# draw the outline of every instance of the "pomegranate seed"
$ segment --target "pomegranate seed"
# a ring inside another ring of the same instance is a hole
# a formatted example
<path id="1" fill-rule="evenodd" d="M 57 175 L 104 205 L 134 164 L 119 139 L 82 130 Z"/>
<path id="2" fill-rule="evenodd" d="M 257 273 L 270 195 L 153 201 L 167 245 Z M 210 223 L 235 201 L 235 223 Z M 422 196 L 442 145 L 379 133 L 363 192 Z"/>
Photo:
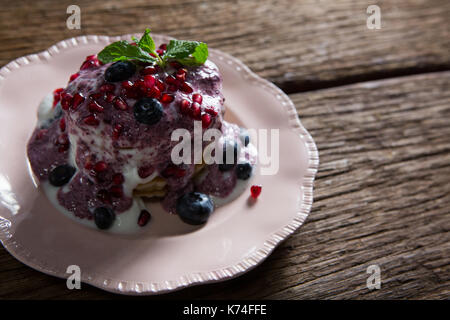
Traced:
<path id="1" fill-rule="evenodd" d="M 80 73 L 74 73 L 76 74 L 72 74 L 69 79 L 69 82 L 71 82 L 77 78 L 78 78 L 79 74 Z"/>
<path id="2" fill-rule="evenodd" d="M 163 103 L 170 103 L 174 100 L 174 96 L 169 94 L 163 94 L 160 101 Z"/>
<path id="3" fill-rule="evenodd" d="M 116 140 L 117 140 L 122 132 L 123 128 L 124 127 L 120 124 L 116 124 L 113 129 L 113 139 Z"/>
<path id="4" fill-rule="evenodd" d="M 202 123 L 202 127 L 204 128 L 208 128 L 211 123 L 211 116 L 209 114 L 205 113 L 201 116 Z"/>
<path id="5" fill-rule="evenodd" d="M 136 88 L 140 90 L 140 91 L 144 93 L 147 92 L 147 88 L 148 89 L 145 83 L 144 79 L 140 78 L 142 79 L 138 79 L 135 84 Z"/>
<path id="6" fill-rule="evenodd" d="M 89 68 L 94 64 L 91 61 L 87 60 L 85 61 L 84 61 L 80 67 L 80 70 L 84 70 Z"/>
<path id="7" fill-rule="evenodd" d="M 115 185 L 121 185 L 124 181 L 124 176 L 120 173 L 116 173 L 115 175 L 114 173 L 112 180 Z"/>
<path id="8" fill-rule="evenodd" d="M 185 93 L 192 93 L 193 91 L 192 87 L 186 82 L 183 82 L 181 85 L 180 90 Z"/>
<path id="9" fill-rule="evenodd" d="M 198 94 L 193 94 L 192 98 L 193 102 L 196 102 L 201 105 L 202 101 L 202 95 Z"/>
<path id="10" fill-rule="evenodd" d="M 39 140 L 43 138 L 48 131 L 47 129 L 43 129 L 39 130 L 36 136 L 36 139 Z"/>
<path id="11" fill-rule="evenodd" d="M 59 124 L 60 129 L 63 133 L 65 131 L 66 127 L 66 125 L 65 118 L 61 118 Z"/>
<path id="12" fill-rule="evenodd" d="M 114 130 L 118 131 L 122 131 L 123 127 L 121 124 L 117 124 L 114 126 Z"/>
<path id="13" fill-rule="evenodd" d="M 130 45 L 135 46 L 137 46 L 137 43 L 135 42 L 131 42 Z"/>
<path id="14" fill-rule="evenodd" d="M 165 51 L 161 49 L 157 49 L 156 51 L 159 56 L 162 56 L 163 55 Z"/>
<path id="15" fill-rule="evenodd" d="M 63 110 L 67 110 L 71 107 L 72 103 L 73 96 L 71 94 L 64 92 L 62 92 L 61 95 L 61 106 Z"/>
<path id="16" fill-rule="evenodd" d="M 127 81 L 123 81 L 121 84 L 123 88 L 128 89 L 132 89 L 134 87 L 134 83 L 132 81 L 128 80 Z"/>
<path id="17" fill-rule="evenodd" d="M 162 44 L 158 47 L 163 50 L 167 50 L 167 44 L 165 43 Z"/>
<path id="18" fill-rule="evenodd" d="M 161 80 L 157 80 L 156 83 L 156 85 L 161 92 L 165 91 L 165 85 Z"/>
<path id="19" fill-rule="evenodd" d="M 169 165 L 162 173 L 163 176 L 166 177 L 172 176 L 174 174 L 176 167 L 172 165 Z"/>
<path id="20" fill-rule="evenodd" d="M 61 93 L 65 90 L 62 88 L 58 88 L 53 91 L 53 107 L 55 107 L 58 102 L 59 102 L 61 98 Z"/>
<path id="21" fill-rule="evenodd" d="M 176 74 L 176 76 L 175 76 L 178 81 L 182 82 L 186 80 L 186 78 L 185 74 Z"/>
<path id="22" fill-rule="evenodd" d="M 60 145 L 58 148 L 58 152 L 62 153 L 63 152 L 68 150 L 69 148 L 69 144 L 65 144 L 67 145 Z"/>
<path id="23" fill-rule="evenodd" d="M 174 165 L 170 165 L 164 170 L 163 175 L 168 177 L 173 176 L 180 178 L 186 175 L 186 170 L 183 169 Z"/>
<path id="24" fill-rule="evenodd" d="M 176 86 L 178 85 L 178 81 L 175 77 L 171 76 L 167 76 L 165 80 L 165 81 L 167 84 Z"/>
<path id="25" fill-rule="evenodd" d="M 112 84 L 102 84 L 104 85 L 100 86 L 99 90 L 104 93 L 109 92 L 113 92 L 115 90 L 115 86 Z"/>
<path id="26" fill-rule="evenodd" d="M 69 143 L 69 139 L 67 134 L 63 133 L 64 134 L 59 135 L 57 139 L 57 144 L 62 145 L 68 145 Z"/>
<path id="27" fill-rule="evenodd" d="M 250 189 L 251 193 L 251 197 L 254 199 L 257 199 L 259 196 L 261 192 L 262 188 L 262 186 L 260 185 L 252 185 Z"/>
<path id="28" fill-rule="evenodd" d="M 179 82 L 184 82 L 186 79 L 187 70 L 182 68 L 178 70 L 175 76 L 177 80 L 181 81 Z"/>
<path id="29" fill-rule="evenodd" d="M 130 98 L 135 99 L 139 97 L 139 91 L 137 85 L 130 89 L 122 89 L 122 94 L 127 97 Z"/>
<path id="30" fill-rule="evenodd" d="M 178 88 L 174 85 L 169 85 L 168 87 L 168 91 L 173 92 L 175 92 L 177 89 Z"/>
<path id="31" fill-rule="evenodd" d="M 76 93 L 73 99 L 72 107 L 74 111 L 75 110 L 79 107 L 80 104 L 84 102 L 85 98 L 84 97 L 81 93 Z"/>
<path id="32" fill-rule="evenodd" d="M 199 104 L 194 102 L 191 106 L 191 116 L 195 119 L 200 120 L 201 118 L 201 108 Z"/>
<path id="33" fill-rule="evenodd" d="M 140 71 L 141 76 L 142 75 L 146 75 L 155 74 L 157 71 L 155 67 L 151 66 L 148 66 L 144 68 Z"/>
<path id="34" fill-rule="evenodd" d="M 176 69 L 178 69 L 182 67 L 182 66 L 179 62 L 173 61 L 168 63 L 170 64 L 169 65 Z"/>
<path id="35" fill-rule="evenodd" d="M 83 120 L 84 123 L 88 125 L 95 126 L 99 125 L 99 121 L 96 117 L 95 115 L 90 115 L 86 117 Z"/>
<path id="36" fill-rule="evenodd" d="M 96 93 L 92 94 L 88 97 L 93 100 L 97 100 L 101 99 L 104 95 L 101 93 Z"/>
<path id="37" fill-rule="evenodd" d="M 138 175 L 143 179 L 147 178 L 149 176 L 154 172 L 154 168 L 150 166 L 146 167 L 140 167 L 138 170 Z"/>
<path id="38" fill-rule="evenodd" d="M 181 113 L 186 115 L 190 113 L 190 108 L 191 104 L 188 100 L 184 99 L 180 101 L 180 111 Z"/>
<path id="39" fill-rule="evenodd" d="M 142 210 L 140 213 L 138 220 L 138 225 L 142 227 L 144 227 L 148 223 L 151 218 L 151 217 L 150 213 L 146 210 Z"/>
<path id="40" fill-rule="evenodd" d="M 97 60 L 97 55 L 93 54 L 95 55 L 90 55 L 86 57 L 86 60 L 89 60 L 87 61 L 92 60 Z"/>
<path id="41" fill-rule="evenodd" d="M 61 106 L 63 110 L 68 110 L 70 107 L 70 101 L 68 100 L 61 100 Z"/>
<path id="42" fill-rule="evenodd" d="M 127 104 L 122 98 L 118 97 L 117 96 L 114 100 L 114 105 L 117 109 L 122 110 L 124 111 L 128 109 L 128 105 Z"/>
<path id="43" fill-rule="evenodd" d="M 93 166 L 92 161 L 91 163 L 88 159 L 85 163 L 84 168 L 88 170 L 92 170 L 93 168 Z"/>
<path id="44" fill-rule="evenodd" d="M 152 98 L 158 99 L 161 95 L 161 91 L 157 88 L 159 87 L 154 86 L 153 89 L 152 87 L 148 93 L 148 96 Z"/>
<path id="45" fill-rule="evenodd" d="M 120 198 L 123 196 L 123 191 L 122 186 L 112 186 L 109 190 L 109 192 L 113 197 Z"/>
<path id="46" fill-rule="evenodd" d="M 107 190 L 101 189 L 103 190 L 99 190 L 97 194 L 97 198 L 101 201 L 105 203 L 111 203 L 111 199 L 110 195 Z"/>
<path id="47" fill-rule="evenodd" d="M 96 59 L 94 60 L 87 60 L 81 65 L 80 70 L 83 70 L 88 69 L 93 67 L 97 67 L 100 66 L 100 62 Z"/>
<path id="48" fill-rule="evenodd" d="M 96 163 L 93 168 L 94 170 L 94 171 L 98 172 L 102 172 L 106 170 L 107 170 L 108 166 L 106 162 L 102 161 L 100 161 Z"/>
<path id="49" fill-rule="evenodd" d="M 116 97 L 115 95 L 111 93 L 107 93 L 105 97 L 105 101 L 109 103 L 112 103 L 113 101 Z"/>
<path id="50" fill-rule="evenodd" d="M 156 55 L 153 53 L 149 53 L 152 57 L 156 58 Z"/>
<path id="51" fill-rule="evenodd" d="M 54 95 L 56 95 L 60 96 L 60 95 L 64 90 L 64 88 L 58 88 L 53 91 Z"/>
<path id="52" fill-rule="evenodd" d="M 96 112 L 100 113 L 104 112 L 104 107 L 100 105 L 95 101 L 91 101 L 89 104 L 89 110 L 92 112 Z"/>
<path id="53" fill-rule="evenodd" d="M 146 88 L 150 88 L 154 87 L 156 80 L 154 76 L 150 75 L 145 75 L 144 78 L 144 84 Z"/>
<path id="54" fill-rule="evenodd" d="M 179 168 L 179 169 L 175 171 L 175 176 L 181 178 L 179 177 L 184 177 L 186 174 L 186 170 L 182 169 Z"/>
<path id="55" fill-rule="evenodd" d="M 219 113 L 212 107 L 208 107 L 210 108 L 205 108 L 205 112 L 213 116 L 215 116 Z"/>

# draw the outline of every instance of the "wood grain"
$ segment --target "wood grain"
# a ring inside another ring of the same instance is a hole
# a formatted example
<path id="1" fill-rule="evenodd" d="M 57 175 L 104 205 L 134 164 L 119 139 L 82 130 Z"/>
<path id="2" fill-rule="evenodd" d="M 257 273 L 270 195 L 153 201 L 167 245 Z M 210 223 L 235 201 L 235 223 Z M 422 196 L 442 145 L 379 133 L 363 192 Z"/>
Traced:
<path id="1" fill-rule="evenodd" d="M 336 88 L 292 95 L 303 123 L 315 138 L 320 154 L 321 162 L 315 188 L 315 200 L 312 212 L 304 226 L 284 243 L 261 266 L 239 278 L 222 283 L 192 288 L 155 298 L 181 298 L 246 299 L 250 298 L 293 299 L 349 299 L 450 298 L 450 71 L 362 83 Z M 5 298 L 119 298 L 86 285 L 79 291 L 66 290 L 64 281 L 48 277 L 19 263 L 2 250 L 0 254 L 0 297 Z M 366 268 L 374 263 L 380 266 L 382 281 L 381 289 L 373 291 L 366 288 Z"/>
<path id="2" fill-rule="evenodd" d="M 67 30 L 66 25 L 66 7 L 74 2 L 70 0 L 54 1 L 50 0 L 30 1 L 22 0 L 10 1 L 2 0 L 0 15 L 0 40 L 2 44 L 0 55 L 0 64 L 4 64 L 14 58 L 46 49 L 57 41 L 82 34 L 100 34 L 115 35 L 139 32 L 150 25 L 153 31 L 179 37 L 206 41 L 211 46 L 228 52 L 243 60 L 252 70 L 274 82 L 287 92 L 297 92 L 389 76 L 450 69 L 450 25 L 447 20 L 450 15 L 450 2 L 446 0 L 362 0 L 325 1 L 309 0 L 271 0 L 213 1 L 187 0 L 153 1 L 144 0 L 76 1 L 81 8 L 82 30 Z M 366 28 L 367 7 L 374 4 L 380 5 L 382 26 L 381 30 L 370 30 Z"/>

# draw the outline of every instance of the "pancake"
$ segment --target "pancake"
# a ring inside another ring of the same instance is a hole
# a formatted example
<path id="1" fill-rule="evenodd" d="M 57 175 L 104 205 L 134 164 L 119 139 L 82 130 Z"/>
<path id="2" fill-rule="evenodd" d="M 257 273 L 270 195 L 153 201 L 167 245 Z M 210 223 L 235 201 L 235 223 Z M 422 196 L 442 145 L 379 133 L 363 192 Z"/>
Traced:
<path id="1" fill-rule="evenodd" d="M 160 176 L 157 176 L 152 180 L 144 184 L 138 184 L 137 186 L 133 191 L 133 195 L 136 196 L 150 198 L 164 198 L 168 191 L 166 179 Z M 192 179 L 195 179 L 200 173 L 205 166 L 205 164 L 197 164 L 195 166 L 194 173 Z"/>

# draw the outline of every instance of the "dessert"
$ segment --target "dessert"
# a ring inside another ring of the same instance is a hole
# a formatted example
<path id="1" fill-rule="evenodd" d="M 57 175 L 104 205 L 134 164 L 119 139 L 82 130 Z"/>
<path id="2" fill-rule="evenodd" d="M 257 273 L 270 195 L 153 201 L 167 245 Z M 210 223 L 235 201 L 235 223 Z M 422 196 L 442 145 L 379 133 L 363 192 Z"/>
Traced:
<path id="1" fill-rule="evenodd" d="M 207 44 L 192 41 L 172 40 L 167 44 L 161 44 L 157 49 L 147 29 L 141 39 L 133 39 L 133 42 L 119 41 L 109 45 L 97 55 L 88 56 L 77 73 L 72 75 L 67 86 L 56 90 L 42 101 L 38 111 L 38 123 L 28 143 L 27 152 L 30 165 L 48 197 L 57 208 L 76 220 L 99 229 L 117 232 L 134 232 L 149 224 L 151 216 L 142 198 L 158 198 L 166 211 L 179 215 L 184 222 L 191 224 L 204 224 L 216 207 L 230 201 L 242 192 L 255 169 L 256 153 L 246 130 L 224 120 L 224 98 L 221 92 L 222 80 L 217 66 L 207 59 Z M 196 141 L 195 136 L 203 137 L 209 129 L 219 133 L 215 139 Z M 190 140 L 173 139 L 177 130 L 189 136 Z M 181 145 L 183 162 L 174 156 L 174 150 L 179 150 Z M 207 159 L 205 150 L 214 150 Z"/>

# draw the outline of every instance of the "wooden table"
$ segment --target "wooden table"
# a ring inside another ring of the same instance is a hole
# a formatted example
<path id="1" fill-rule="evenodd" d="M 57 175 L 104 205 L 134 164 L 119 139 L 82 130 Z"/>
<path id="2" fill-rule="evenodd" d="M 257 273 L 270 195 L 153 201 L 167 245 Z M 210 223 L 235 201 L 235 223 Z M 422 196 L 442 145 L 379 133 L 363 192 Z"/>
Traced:
<path id="1" fill-rule="evenodd" d="M 289 0 L 267 1 L 256 0 L 228 1 L 173 0 L 163 1 L 133 0 L 111 1 L 83 0 L 75 1 L 81 8 L 82 30 L 67 30 L 66 25 L 66 9 L 72 0 L 3 1 L 0 10 L 0 66 L 17 57 L 43 50 L 60 40 L 83 34 L 102 34 L 113 35 L 140 32 L 149 25 L 154 32 L 204 41 L 242 60 L 255 72 L 273 82 L 290 95 L 296 105 L 301 120 L 316 141 L 320 155 L 320 166 L 315 185 L 315 200 L 312 211 L 304 226 L 286 241 L 260 266 L 239 278 L 222 283 L 190 288 L 162 296 L 162 298 L 250 298 L 297 299 L 450 298 L 450 2 L 446 0 L 400 0 L 394 1 L 362 0 Z M 87 285 L 81 290 L 68 291 L 63 280 L 47 276 L 21 264 L 0 248 L 0 298 L 78 299 L 120 298 Z M 382 282 L 380 291 L 366 288 L 367 267 L 374 264 L 380 265 Z M 367 7 L 376 3 L 381 9 L 381 30 L 370 30 L 366 27 Z"/>

